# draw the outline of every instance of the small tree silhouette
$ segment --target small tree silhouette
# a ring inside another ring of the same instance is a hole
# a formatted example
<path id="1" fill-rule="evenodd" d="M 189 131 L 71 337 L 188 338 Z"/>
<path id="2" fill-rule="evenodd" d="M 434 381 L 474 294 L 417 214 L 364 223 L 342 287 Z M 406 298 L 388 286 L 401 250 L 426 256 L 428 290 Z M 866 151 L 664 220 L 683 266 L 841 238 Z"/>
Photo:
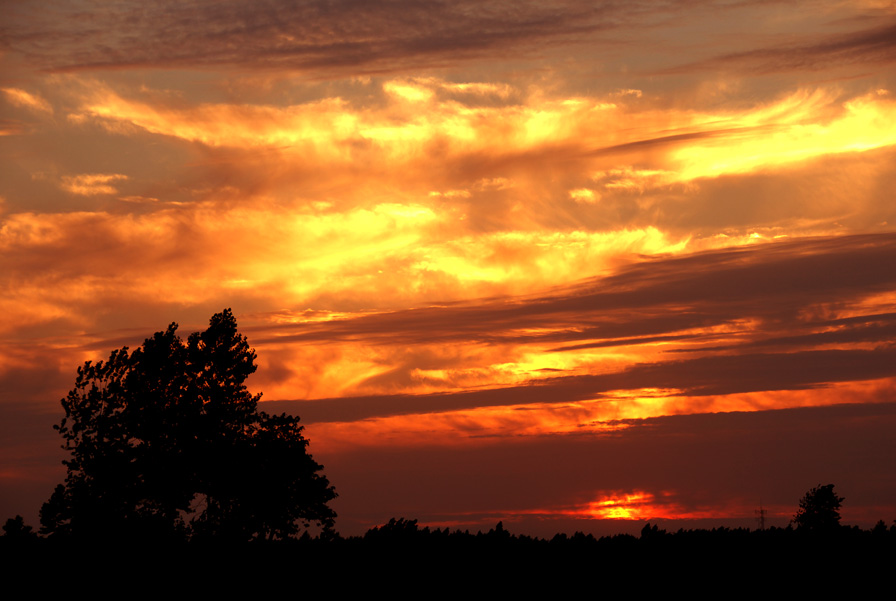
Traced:
<path id="1" fill-rule="evenodd" d="M 843 498 L 836 495 L 833 484 L 821 486 L 820 484 L 807 492 L 799 503 L 799 509 L 794 517 L 793 522 L 798 528 L 813 531 L 826 531 L 836 529 L 840 524 L 841 517 L 839 512 Z"/>

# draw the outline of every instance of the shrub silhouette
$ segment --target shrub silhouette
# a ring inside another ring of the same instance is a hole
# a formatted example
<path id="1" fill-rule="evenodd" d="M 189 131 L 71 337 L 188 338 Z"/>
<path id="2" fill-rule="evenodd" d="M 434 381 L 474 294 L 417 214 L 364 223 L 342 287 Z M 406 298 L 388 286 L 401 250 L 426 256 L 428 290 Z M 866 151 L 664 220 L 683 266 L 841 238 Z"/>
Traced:
<path id="1" fill-rule="evenodd" d="M 285 538 L 298 534 L 300 524 L 332 528 L 335 514 L 326 504 L 337 495 L 308 452 L 298 417 L 269 415 L 256 409 L 260 395 L 250 395 L 243 382 L 255 369 L 255 354 L 239 331 L 230 309 L 211 317 L 208 329 L 190 335 L 186 343 L 176 335 L 177 323 L 148 339 L 130 355 L 126 347 L 112 352 L 106 362 L 86 363 L 79 369 L 74 389 L 61 401 L 66 414 L 56 428 L 64 439 L 63 447 L 72 453 L 66 478 L 40 510 L 43 534 L 98 538 L 130 537 L 173 540 L 209 536 L 237 540 Z"/>

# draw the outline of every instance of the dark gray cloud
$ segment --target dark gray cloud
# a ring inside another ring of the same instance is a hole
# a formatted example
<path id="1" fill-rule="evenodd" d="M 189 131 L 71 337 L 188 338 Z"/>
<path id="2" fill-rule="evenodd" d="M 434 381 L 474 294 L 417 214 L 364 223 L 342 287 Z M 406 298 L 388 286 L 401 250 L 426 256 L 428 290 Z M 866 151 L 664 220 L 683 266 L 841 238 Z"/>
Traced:
<path id="1" fill-rule="evenodd" d="M 416 1 L 364 2 L 360 0 L 231 2 L 89 3 L 14 7 L 1 34 L 7 45 L 52 70 L 135 67 L 237 65 L 313 70 L 328 69 L 376 72 L 410 64 L 436 66 L 489 52 L 530 52 L 541 46 L 610 26 L 616 17 L 638 10 L 615 2 L 597 4 L 575 0 L 549 3 L 531 2 Z"/>
<path id="2" fill-rule="evenodd" d="M 776 336 L 770 331 L 767 338 L 760 338 L 735 345 L 726 345 L 700 348 L 700 352 L 734 350 L 755 347 L 764 347 L 782 350 L 789 348 L 811 347 L 830 344 L 844 344 L 867 343 L 885 344 L 889 341 L 896 340 L 896 313 L 888 313 L 850 318 L 813 321 L 802 324 L 794 324 L 794 330 L 798 331 L 821 330 L 808 333 L 785 336 Z M 692 352 L 696 349 L 683 349 L 678 352 Z M 677 337 L 656 337 L 660 339 Z"/>
<path id="3" fill-rule="evenodd" d="M 770 129 L 769 125 L 758 127 L 727 128 L 660 136 L 597 149 L 588 153 L 595 156 L 613 155 L 636 150 L 641 150 L 670 145 L 680 145 L 684 142 L 738 134 L 748 132 L 755 132 L 761 129 Z"/>
<path id="4" fill-rule="evenodd" d="M 891 18 L 889 23 L 877 27 L 826 37 L 820 34 L 814 39 L 798 43 L 789 43 L 721 55 L 699 63 L 686 65 L 668 70 L 665 72 L 689 72 L 701 67 L 706 68 L 733 67 L 764 73 L 829 69 L 833 66 L 884 64 L 896 61 L 896 25 Z"/>

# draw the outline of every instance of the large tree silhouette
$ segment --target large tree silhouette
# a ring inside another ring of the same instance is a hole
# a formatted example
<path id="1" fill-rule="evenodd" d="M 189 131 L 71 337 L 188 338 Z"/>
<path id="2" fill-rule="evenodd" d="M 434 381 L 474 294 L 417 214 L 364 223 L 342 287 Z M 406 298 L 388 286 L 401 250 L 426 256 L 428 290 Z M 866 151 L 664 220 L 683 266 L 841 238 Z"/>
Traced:
<path id="1" fill-rule="evenodd" d="M 207 330 L 190 335 L 186 343 L 176 335 L 177 323 L 148 339 L 130 355 L 126 347 L 112 352 L 108 360 L 80 366 L 74 389 L 61 401 L 66 414 L 57 428 L 71 454 L 65 483 L 59 485 L 41 510 L 42 532 L 53 535 L 99 538 L 128 537 L 180 539 L 190 537 L 224 537 L 235 540 L 291 537 L 312 523 L 330 529 L 336 513 L 327 505 L 337 494 L 308 452 L 298 417 L 269 415 L 256 409 L 260 395 L 251 395 L 243 383 L 256 369 L 255 356 L 229 309 L 214 315 Z"/>

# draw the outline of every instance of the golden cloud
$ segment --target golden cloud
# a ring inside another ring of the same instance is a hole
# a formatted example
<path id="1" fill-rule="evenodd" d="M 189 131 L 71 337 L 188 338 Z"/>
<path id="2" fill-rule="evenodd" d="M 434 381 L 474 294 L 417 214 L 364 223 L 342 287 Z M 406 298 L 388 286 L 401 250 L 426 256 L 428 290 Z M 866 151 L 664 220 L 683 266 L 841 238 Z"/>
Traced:
<path id="1" fill-rule="evenodd" d="M 845 99 L 835 90 L 795 91 L 771 102 L 735 110 L 704 112 L 625 104 L 628 93 L 615 103 L 587 97 L 551 97 L 536 87 L 523 96 L 488 83 L 451 84 L 432 78 L 384 81 L 385 103 L 379 107 L 359 106 L 350 99 L 332 97 L 284 107 L 225 104 L 176 105 L 130 99 L 98 83 L 76 117 L 97 119 L 112 131 L 126 133 L 134 128 L 218 148 L 271 149 L 284 167 L 268 169 L 289 172 L 288 165 L 322 169 L 343 179 L 363 163 L 370 178 L 383 178 L 383 183 L 406 191 L 415 189 L 414 178 L 429 180 L 418 185 L 430 192 L 449 168 L 455 186 L 466 177 L 466 187 L 437 193 L 463 199 L 476 182 L 516 175 L 528 180 L 536 156 L 539 177 L 547 167 L 564 160 L 568 181 L 580 181 L 565 193 L 574 202 L 588 204 L 601 197 L 601 189 L 643 192 L 682 182 L 786 168 L 838 153 L 858 152 L 896 145 L 896 101 L 883 89 Z M 440 98 L 440 89 L 495 93 L 503 101 L 495 106 L 469 105 L 455 98 Z M 581 184 L 587 172 L 599 186 Z M 425 109 L 409 110 L 407 103 L 425 104 Z"/>

